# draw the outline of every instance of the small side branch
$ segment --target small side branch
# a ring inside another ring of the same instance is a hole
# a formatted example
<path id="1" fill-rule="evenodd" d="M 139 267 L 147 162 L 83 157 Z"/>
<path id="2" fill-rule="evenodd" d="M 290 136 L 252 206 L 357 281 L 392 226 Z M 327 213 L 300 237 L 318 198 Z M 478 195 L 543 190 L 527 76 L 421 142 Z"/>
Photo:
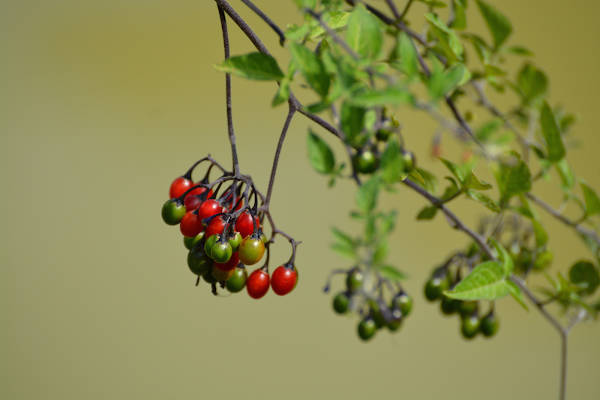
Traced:
<path id="1" fill-rule="evenodd" d="M 226 108 L 228 129 L 228 133 L 231 147 L 234 174 L 239 174 L 239 162 L 237 152 L 236 139 L 233 125 L 232 106 L 231 81 L 231 77 L 229 73 L 225 73 L 226 99 Z M 222 8 L 218 7 L 219 14 L 222 31 L 224 52 L 226 60 L 230 57 L 230 53 L 229 38 L 225 14 Z"/>
<path id="2" fill-rule="evenodd" d="M 246 5 L 255 13 L 266 23 L 270 26 L 273 31 L 278 35 L 280 45 L 283 46 L 285 42 L 285 36 L 283 32 L 276 23 L 275 23 L 260 9 L 250 0 L 241 0 Z"/>

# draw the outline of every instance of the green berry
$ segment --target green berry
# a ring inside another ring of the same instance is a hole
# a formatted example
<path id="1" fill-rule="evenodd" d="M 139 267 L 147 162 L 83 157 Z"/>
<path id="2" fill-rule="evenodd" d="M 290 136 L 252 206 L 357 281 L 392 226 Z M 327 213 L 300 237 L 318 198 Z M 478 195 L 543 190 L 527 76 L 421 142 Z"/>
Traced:
<path id="1" fill-rule="evenodd" d="M 472 315 L 461 318 L 461 330 L 462 336 L 466 339 L 471 339 L 475 337 L 479 331 L 480 325 L 479 319 L 476 314 L 472 314 Z"/>
<path id="2" fill-rule="evenodd" d="M 355 268 L 348 273 L 346 280 L 346 284 L 348 291 L 353 292 L 359 290 L 362 286 L 364 282 L 364 276 L 361 270 Z"/>
<path id="3" fill-rule="evenodd" d="M 200 232 L 199 234 L 193 237 L 189 237 L 185 236 L 183 237 L 183 241 L 186 248 L 189 250 L 193 249 L 203 238 L 204 236 L 204 232 Z"/>
<path id="4" fill-rule="evenodd" d="M 368 317 L 359 322 L 357 332 L 358 330 L 358 335 L 361 340 L 366 341 L 370 339 L 376 334 L 377 328 L 375 321 L 372 318 Z"/>
<path id="5" fill-rule="evenodd" d="M 497 332 L 499 327 L 499 323 L 493 312 L 490 312 L 481 319 L 480 324 L 480 329 L 485 337 L 490 337 L 494 336 Z"/>
<path id="6" fill-rule="evenodd" d="M 441 302 L 440 304 L 440 308 L 443 314 L 448 315 L 458 312 L 461 303 L 459 300 L 453 299 L 446 297 L 444 297 Z"/>
<path id="7" fill-rule="evenodd" d="M 460 302 L 458 306 L 458 310 L 462 317 L 463 316 L 469 316 L 475 313 L 476 313 L 477 309 L 478 309 L 478 305 L 477 301 L 460 301 Z"/>
<path id="8" fill-rule="evenodd" d="M 444 291 L 448 289 L 449 284 L 446 275 L 437 275 L 429 279 L 426 283 L 424 293 L 425 291 L 425 297 L 430 301 L 434 301 L 442 297 Z"/>
<path id="9" fill-rule="evenodd" d="M 410 313 L 412 309 L 413 303 L 412 297 L 407 294 L 403 292 L 403 293 L 397 296 L 393 299 L 391 307 L 392 309 L 397 308 L 401 311 L 403 317 L 407 317 Z"/>
<path id="10" fill-rule="evenodd" d="M 382 142 L 387 142 L 391 135 L 392 135 L 392 131 L 388 129 L 384 128 L 381 128 L 376 131 L 376 139 Z"/>
<path id="11" fill-rule="evenodd" d="M 231 245 L 232 251 L 236 252 L 239 247 L 242 241 L 242 236 L 239 232 L 235 232 L 233 236 L 229 238 L 229 244 Z"/>
<path id="12" fill-rule="evenodd" d="M 211 248 L 211 252 L 210 255 L 213 260 L 218 263 L 224 263 L 228 262 L 231 257 L 233 252 L 232 247 L 227 241 L 222 241 L 218 240 Z"/>
<path id="13" fill-rule="evenodd" d="M 374 152 L 369 150 L 365 150 L 356 154 L 353 158 L 353 164 L 356 171 L 363 174 L 371 174 L 377 169 L 378 165 L 378 161 L 377 157 Z"/>
<path id="14" fill-rule="evenodd" d="M 191 250 L 188 254 L 187 259 L 187 263 L 190 269 L 194 274 L 198 275 L 202 275 L 208 270 L 209 270 L 212 264 L 212 260 L 207 257 L 205 253 L 200 250 Z"/>
<path id="15" fill-rule="evenodd" d="M 164 222 L 170 225 L 175 225 L 179 224 L 179 223 L 186 213 L 186 209 L 182 202 L 180 202 L 176 199 L 171 199 L 166 201 L 163 205 L 161 214 Z"/>
<path id="16" fill-rule="evenodd" d="M 339 292 L 333 299 L 333 303 L 332 301 L 334 311 L 338 314 L 344 314 L 348 312 L 349 308 L 350 300 L 347 294 L 343 292 Z"/>
<path id="17" fill-rule="evenodd" d="M 233 272 L 231 276 L 226 282 L 226 287 L 229 292 L 234 293 L 239 292 L 245 288 L 248 275 L 246 268 L 236 267 Z"/>

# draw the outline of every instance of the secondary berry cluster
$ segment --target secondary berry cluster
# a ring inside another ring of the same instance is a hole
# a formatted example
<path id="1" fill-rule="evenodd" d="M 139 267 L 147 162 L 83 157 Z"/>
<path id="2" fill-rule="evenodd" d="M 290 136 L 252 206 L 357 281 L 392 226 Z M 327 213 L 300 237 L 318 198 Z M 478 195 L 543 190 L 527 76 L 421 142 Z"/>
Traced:
<path id="1" fill-rule="evenodd" d="M 288 236 L 293 251 L 289 261 L 280 266 L 270 276 L 268 267 L 269 259 L 269 246 L 273 241 L 273 237 L 269 240 L 262 230 L 261 222 L 268 211 L 264 209 L 264 198 L 257 189 L 249 176 L 229 173 L 210 157 L 206 157 L 193 164 L 187 172 L 172 182 L 169 191 L 169 198 L 162 207 L 162 218 L 168 225 L 179 225 L 185 247 L 188 249 L 187 262 L 189 268 L 197 277 L 197 285 L 201 278 L 211 286 L 213 294 L 217 294 L 217 285 L 233 293 L 238 293 L 245 288 L 250 297 L 257 299 L 262 298 L 271 287 L 277 295 L 286 295 L 295 288 L 298 276 L 294 263 L 296 242 Z M 206 161 L 210 164 L 203 178 L 196 183 L 192 178 L 192 174 L 196 167 Z M 245 266 L 257 265 L 267 252 L 265 264 L 249 274 Z M 218 179 L 210 182 L 210 173 L 215 166 L 223 173 Z M 273 235 L 284 233 L 280 231 L 273 230 Z"/>
<path id="2" fill-rule="evenodd" d="M 345 290 L 339 292 L 333 297 L 332 304 L 335 313 L 342 315 L 354 312 L 361 317 L 357 325 L 357 334 L 361 340 L 367 341 L 374 337 L 378 330 L 385 328 L 392 332 L 398 331 L 406 318 L 411 313 L 413 301 L 411 297 L 403 290 L 399 284 L 395 284 L 384 278 L 371 268 L 361 268 L 356 266 L 346 270 L 334 271 L 333 275 L 340 274 L 345 275 Z M 329 292 L 330 282 L 326 284 L 325 291 Z"/>

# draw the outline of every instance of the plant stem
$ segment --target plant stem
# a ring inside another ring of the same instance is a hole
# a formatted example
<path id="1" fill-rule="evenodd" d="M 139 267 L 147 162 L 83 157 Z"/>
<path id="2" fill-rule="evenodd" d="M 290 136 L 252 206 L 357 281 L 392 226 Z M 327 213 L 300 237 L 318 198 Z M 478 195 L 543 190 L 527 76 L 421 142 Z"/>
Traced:
<path id="1" fill-rule="evenodd" d="M 232 106 L 231 83 L 231 77 L 229 73 L 225 73 L 226 100 L 226 110 L 227 116 L 228 132 L 231 148 L 233 163 L 233 169 L 235 175 L 239 174 L 239 164 L 236 145 L 236 139 L 233 125 Z M 225 14 L 222 8 L 218 7 L 219 14 L 222 31 L 224 52 L 226 60 L 230 57 L 229 37 L 227 28 L 227 24 Z"/>
<path id="2" fill-rule="evenodd" d="M 559 400 L 566 400 L 567 369 L 568 344 L 568 332 L 561 332 L 561 370 L 560 375 L 559 396 Z"/>
<path id="3" fill-rule="evenodd" d="M 600 238 L 597 233 L 593 230 L 587 228 L 578 223 L 567 218 L 563 215 L 557 210 L 541 199 L 531 193 L 527 193 L 526 196 L 535 203 L 552 216 L 564 224 L 575 229 L 578 233 L 591 239 L 595 241 L 600 246 Z"/>
<path id="4" fill-rule="evenodd" d="M 281 151 L 284 142 L 291 122 L 296 111 L 296 109 L 292 102 L 289 102 L 289 110 L 281 132 L 275 153 L 272 167 L 264 206 L 267 210 L 270 205 L 270 201 L 274 184 L 277 169 Z"/>
<path id="5" fill-rule="evenodd" d="M 285 36 L 283 32 L 278 25 L 273 22 L 267 15 L 252 2 L 249 0 L 241 0 L 246 5 L 261 18 L 264 22 L 268 24 L 278 36 L 279 38 L 280 45 L 283 46 L 285 42 Z"/>

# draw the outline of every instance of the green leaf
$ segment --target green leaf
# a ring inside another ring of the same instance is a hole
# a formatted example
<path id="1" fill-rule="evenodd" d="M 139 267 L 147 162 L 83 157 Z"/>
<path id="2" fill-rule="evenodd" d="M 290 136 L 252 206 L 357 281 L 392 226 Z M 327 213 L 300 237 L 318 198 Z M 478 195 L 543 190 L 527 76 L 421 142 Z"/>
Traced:
<path id="1" fill-rule="evenodd" d="M 316 7 L 317 1 L 318 0 L 294 0 L 294 1 L 299 9 L 310 8 L 308 9 L 313 9 Z"/>
<path id="2" fill-rule="evenodd" d="M 363 129 L 366 110 L 361 107 L 353 106 L 350 101 L 346 101 L 342 104 L 340 118 L 341 127 L 343 132 L 346 136 L 347 141 L 352 145 L 357 136 L 360 134 Z"/>
<path id="3" fill-rule="evenodd" d="M 452 0 L 454 11 L 454 19 L 451 25 L 452 28 L 457 29 L 466 29 L 466 14 L 467 0 Z"/>
<path id="4" fill-rule="evenodd" d="M 517 84 L 519 93 L 522 98 L 524 103 L 528 104 L 534 102 L 546 94 L 548 86 L 548 80 L 544 72 L 538 69 L 532 65 L 527 63 L 520 70 L 517 76 Z"/>
<path id="5" fill-rule="evenodd" d="M 407 104 L 414 104 L 414 96 L 404 88 L 394 87 L 387 87 L 380 90 L 369 89 L 353 96 L 348 101 L 354 105 L 366 107 L 383 106 L 389 106 Z"/>
<path id="6" fill-rule="evenodd" d="M 375 208 L 380 187 L 380 183 L 378 178 L 375 176 L 369 180 L 362 184 L 359 188 L 356 195 L 356 202 L 360 210 L 364 212 L 370 212 Z"/>
<path id="7" fill-rule="evenodd" d="M 279 87 L 272 101 L 272 107 L 274 107 L 288 101 L 290 94 L 290 81 L 289 81 L 286 76 L 285 78 L 281 80 Z"/>
<path id="8" fill-rule="evenodd" d="M 597 269 L 593 263 L 585 260 L 582 260 L 575 263 L 569 270 L 569 280 L 580 288 L 583 295 L 592 295 L 600 284 L 600 276 Z"/>
<path id="9" fill-rule="evenodd" d="M 555 166 L 560 177 L 563 186 L 567 189 L 572 188 L 575 184 L 575 177 L 570 167 L 569 166 L 567 161 L 564 158 L 554 165 Z"/>
<path id="10" fill-rule="evenodd" d="M 508 52 L 516 55 L 528 57 L 526 56 L 533 56 L 533 52 L 523 46 L 516 45 L 508 48 L 505 50 Z"/>
<path id="11" fill-rule="evenodd" d="M 282 79 L 284 76 L 276 61 L 272 56 L 258 52 L 254 52 L 248 54 L 230 57 L 220 64 L 215 66 L 216 69 L 249 79 L 258 80 L 273 80 L 277 81 Z"/>
<path id="12" fill-rule="evenodd" d="M 410 78 L 416 76 L 419 70 L 418 61 L 416 50 L 413 44 L 408 35 L 402 32 L 398 37 L 396 50 L 398 55 L 400 59 L 400 69 Z"/>
<path id="13" fill-rule="evenodd" d="M 309 49 L 296 43 L 291 43 L 290 48 L 293 60 L 298 69 L 301 71 L 307 82 L 321 97 L 325 97 L 328 92 L 330 84 L 330 78 L 321 59 Z"/>
<path id="14" fill-rule="evenodd" d="M 307 143 L 309 160 L 314 169 L 319 173 L 326 174 L 333 172 L 335 165 L 335 158 L 333 153 L 328 144 L 310 130 L 307 139 Z"/>
<path id="15" fill-rule="evenodd" d="M 416 219 L 419 220 L 429 220 L 434 218 L 437 213 L 438 209 L 437 207 L 433 206 L 426 206 L 418 213 Z"/>
<path id="16" fill-rule="evenodd" d="M 383 265 L 383 266 L 376 267 L 382 277 L 394 282 L 399 282 L 406 279 L 407 275 L 396 268 L 390 265 Z"/>
<path id="17" fill-rule="evenodd" d="M 347 257 L 351 259 L 355 259 L 357 258 L 356 249 L 355 247 L 351 247 L 345 244 L 339 243 L 333 243 L 335 244 L 331 245 L 331 249 L 335 251 L 339 254 L 343 256 Z"/>
<path id="18" fill-rule="evenodd" d="M 490 210 L 497 213 L 501 211 L 499 205 L 486 195 L 482 193 L 472 190 L 468 190 L 464 193 L 470 198 L 480 203 L 486 207 Z"/>
<path id="19" fill-rule="evenodd" d="M 356 243 L 354 239 L 349 235 L 334 227 L 331 230 L 338 243 L 344 244 L 351 247 L 355 247 Z"/>
<path id="20" fill-rule="evenodd" d="M 380 240 L 377 244 L 375 248 L 375 250 L 373 254 L 373 263 L 375 264 L 379 264 L 384 261 L 387 256 L 388 252 L 388 245 L 386 240 Z"/>
<path id="21" fill-rule="evenodd" d="M 506 281 L 503 267 L 496 262 L 488 261 L 478 265 L 450 291 L 445 291 L 444 294 L 448 297 L 461 300 L 496 300 L 505 296 L 510 292 Z"/>
<path id="22" fill-rule="evenodd" d="M 348 24 L 348 20 L 350 16 L 350 13 L 343 11 L 333 11 L 331 12 L 327 12 L 322 15 L 322 19 L 325 24 L 334 31 L 340 29 L 344 27 Z M 313 30 L 309 36 L 310 39 L 316 39 L 326 33 L 325 29 L 322 26 L 318 25 Z"/>
<path id="23" fill-rule="evenodd" d="M 346 40 L 351 49 L 364 58 L 373 60 L 379 56 L 383 43 L 383 32 L 379 20 L 365 8 L 364 4 L 358 4 L 351 13 L 348 23 L 346 34 Z"/>
<path id="24" fill-rule="evenodd" d="M 391 183 L 396 182 L 402 179 L 406 176 L 404 169 L 404 160 L 399 144 L 396 140 L 390 140 L 380 158 L 380 171 L 383 181 L 387 183 Z"/>
<path id="25" fill-rule="evenodd" d="M 541 223 L 536 220 L 532 220 L 532 226 L 534 231 L 536 242 L 536 247 L 541 248 L 545 246 L 547 244 L 548 240 L 548 235 L 545 229 L 541 224 Z"/>
<path id="26" fill-rule="evenodd" d="M 449 94 L 462 84 L 466 83 L 470 78 L 470 73 L 462 63 L 457 63 L 446 71 L 436 70 L 435 68 L 429 80 L 428 85 L 429 93 L 432 100 L 437 100 Z"/>
<path id="27" fill-rule="evenodd" d="M 438 40 L 438 44 L 442 51 L 452 62 L 462 60 L 463 48 L 459 38 L 454 31 L 445 25 L 445 23 L 440 20 L 436 14 L 428 13 L 424 16 L 429 23 L 431 28 L 431 32 Z"/>
<path id="28" fill-rule="evenodd" d="M 512 31 L 512 26 L 508 18 L 502 14 L 496 9 L 487 3 L 481 0 L 477 0 L 477 4 L 481 13 L 484 18 L 493 38 L 495 48 L 498 49 L 506 40 L 510 35 Z"/>
<path id="29" fill-rule="evenodd" d="M 530 191 L 531 187 L 531 174 L 526 164 L 522 160 L 518 160 L 514 165 L 508 165 L 502 164 L 496 177 L 501 195 L 502 201 L 505 202 L 513 196 Z"/>
<path id="30" fill-rule="evenodd" d="M 529 310 L 527 305 L 524 299 L 521 289 L 513 282 L 509 280 L 506 281 L 506 282 L 509 292 L 510 295 L 527 311 Z"/>
<path id="31" fill-rule="evenodd" d="M 600 213 L 600 199 L 596 193 L 591 187 L 584 183 L 580 183 L 583 192 L 586 208 L 586 214 L 588 216 Z"/>
<path id="32" fill-rule="evenodd" d="M 560 130 L 553 113 L 547 102 L 544 102 L 540 114 L 540 123 L 542 128 L 542 132 L 548 149 L 548 160 L 552 162 L 556 162 L 562 159 L 565 155 L 565 149 L 562 140 Z"/>
<path id="33" fill-rule="evenodd" d="M 493 239 L 489 239 L 497 251 L 499 256 L 500 261 L 502 261 L 502 267 L 504 271 L 504 276 L 507 277 L 511 274 L 514 269 L 514 263 L 508 251 L 497 241 Z"/>

